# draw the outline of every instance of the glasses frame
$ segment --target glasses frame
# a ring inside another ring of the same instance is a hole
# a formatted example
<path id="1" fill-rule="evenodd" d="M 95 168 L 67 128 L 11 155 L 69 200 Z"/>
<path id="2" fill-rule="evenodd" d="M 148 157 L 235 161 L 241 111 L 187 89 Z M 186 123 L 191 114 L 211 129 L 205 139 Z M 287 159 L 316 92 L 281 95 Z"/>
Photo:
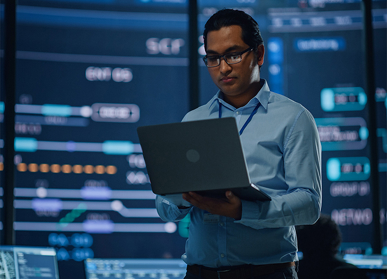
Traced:
<path id="1" fill-rule="evenodd" d="M 218 64 L 214 66 L 208 66 L 207 61 L 208 57 L 207 55 L 203 57 L 203 60 L 205 64 L 207 67 L 208 68 L 218 67 L 220 65 L 221 61 L 222 58 L 228 65 L 231 65 L 240 63 L 242 60 L 242 55 L 247 52 L 252 51 L 256 48 L 250 47 L 249 48 L 241 52 L 233 52 L 222 55 L 214 56 L 216 55 L 211 55 L 211 57 L 217 57 L 218 61 Z M 227 60 L 226 56 L 231 56 L 229 55 L 236 56 L 240 56 L 240 61 L 236 62 L 229 63 Z"/>

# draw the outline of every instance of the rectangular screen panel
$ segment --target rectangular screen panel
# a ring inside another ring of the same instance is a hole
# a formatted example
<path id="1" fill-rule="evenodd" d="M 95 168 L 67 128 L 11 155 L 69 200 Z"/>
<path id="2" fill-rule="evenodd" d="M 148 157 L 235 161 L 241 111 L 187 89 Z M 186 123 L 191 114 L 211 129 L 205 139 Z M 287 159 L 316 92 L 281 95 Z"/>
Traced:
<path id="1" fill-rule="evenodd" d="M 360 268 L 379 269 L 387 269 L 387 258 L 386 256 L 378 255 L 373 255 L 353 254 L 345 254 L 343 258 L 346 262 L 355 265 Z"/>
<path id="2" fill-rule="evenodd" d="M 344 10 L 340 11 L 327 9 L 318 13 L 301 12 L 292 14 L 271 12 L 270 17 L 268 51 L 269 84 L 273 84 L 274 90 L 280 92 L 299 102 L 311 111 L 315 118 L 319 133 L 323 152 L 322 160 L 323 174 L 323 212 L 329 214 L 340 227 L 343 234 L 343 249 L 349 252 L 372 253 L 373 233 L 373 224 L 382 220 L 373 220 L 372 203 L 372 194 L 370 182 L 370 161 L 367 147 L 369 135 L 366 106 L 368 101 L 365 86 L 363 45 L 360 39 L 362 35 L 362 10 Z M 384 167 L 386 156 L 384 145 L 386 125 L 385 93 L 386 89 L 386 65 L 379 62 L 386 60 L 386 7 L 373 10 L 375 48 L 376 92 L 371 93 L 377 101 L 377 128 L 379 148 L 379 169 L 380 185 L 386 185 L 386 171 Z M 386 194 L 381 186 L 383 206 L 385 208 Z M 381 91 L 384 97 L 380 99 Z"/>
<path id="3" fill-rule="evenodd" d="M 126 278 L 158 279 L 168 278 L 183 279 L 186 273 L 186 265 L 181 259 L 106 259 L 94 258 L 84 260 L 85 267 L 86 279 L 103 279 Z"/>
<path id="4" fill-rule="evenodd" d="M 372 218 L 372 193 L 369 181 L 370 173 L 370 163 L 367 148 L 368 134 L 367 113 L 365 109 L 367 101 L 364 77 L 364 61 L 361 42 L 362 30 L 362 15 L 360 9 L 339 11 L 333 9 L 314 13 L 298 13 L 290 15 L 272 12 L 270 29 L 272 36 L 269 40 L 269 79 L 284 94 L 305 105 L 314 115 L 319 132 L 323 153 L 323 212 L 331 215 L 338 224 L 343 234 L 344 249 L 350 252 L 362 252 L 371 253 L 373 222 L 380 222 Z M 386 9 L 374 9 L 375 60 L 377 96 L 379 91 L 386 91 L 386 80 L 382 78 L 386 73 L 386 66 L 377 61 L 386 59 L 386 23 L 384 19 Z M 383 100 L 378 100 L 377 105 L 379 117 L 378 132 L 382 136 L 386 126 L 385 94 Z M 385 139 L 381 136 L 378 138 L 380 148 L 379 159 L 380 185 L 386 185 L 384 164 L 386 156 L 382 141 Z"/>
<path id="5" fill-rule="evenodd" d="M 83 274 L 83 260 L 87 258 L 179 258 L 183 252 L 185 239 L 179 228 L 180 224 L 162 222 L 157 213 L 154 204 L 155 195 L 150 191 L 150 185 L 136 131 L 137 126 L 181 121 L 188 109 L 187 66 L 187 16 L 185 3 L 162 5 L 156 1 L 68 1 L 20 1 L 17 10 L 17 79 L 15 159 L 16 167 L 15 207 L 16 211 L 15 231 L 17 245 L 48 245 L 56 248 L 61 278 L 72 278 L 72 274 Z"/>
<path id="6" fill-rule="evenodd" d="M 55 249 L 50 247 L 45 248 L 41 247 L 4 246 L 0 246 L 0 257 L 1 261 L 0 268 L 0 277 L 7 279 L 31 279 L 43 277 L 49 279 L 59 279 L 59 276 Z"/>

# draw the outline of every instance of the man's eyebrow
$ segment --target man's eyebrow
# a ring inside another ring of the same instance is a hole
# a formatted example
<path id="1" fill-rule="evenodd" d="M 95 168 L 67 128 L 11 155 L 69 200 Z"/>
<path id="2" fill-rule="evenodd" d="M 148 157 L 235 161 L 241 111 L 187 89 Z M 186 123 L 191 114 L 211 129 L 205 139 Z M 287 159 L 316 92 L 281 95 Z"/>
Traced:
<path id="1" fill-rule="evenodd" d="M 227 49 L 226 49 L 224 53 L 226 53 L 234 51 L 238 51 L 243 48 L 243 47 L 239 45 L 235 45 L 233 46 L 232 46 Z M 211 55 L 219 55 L 219 53 L 213 50 L 209 49 L 207 49 L 206 53 Z"/>

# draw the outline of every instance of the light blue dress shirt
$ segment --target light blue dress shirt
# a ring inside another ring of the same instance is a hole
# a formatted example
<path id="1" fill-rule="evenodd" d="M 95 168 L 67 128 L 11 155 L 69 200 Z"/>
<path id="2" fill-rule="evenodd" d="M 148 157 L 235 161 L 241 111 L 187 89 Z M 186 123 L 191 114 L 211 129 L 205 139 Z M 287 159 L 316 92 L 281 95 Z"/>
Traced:
<path id="1" fill-rule="evenodd" d="M 284 96 L 271 92 L 265 80 L 261 80 L 262 88 L 254 98 L 246 105 L 237 109 L 224 101 L 221 92 L 217 93 L 208 103 L 190 112 L 184 117 L 183 121 L 189 121 L 215 118 L 219 118 L 219 108 L 222 108 L 222 117 L 235 117 L 239 128 L 243 126 L 257 104 L 260 103 L 258 110 L 240 137 L 251 181 L 272 197 L 270 202 L 255 202 L 242 200 L 242 220 L 211 214 L 191 205 L 188 209 L 180 209 L 171 201 L 160 196 L 156 196 L 156 208 L 163 221 L 178 221 L 190 214 L 189 236 L 182 259 L 189 265 L 197 264 L 213 268 L 217 267 L 250 264 L 257 265 L 297 261 L 297 240 L 294 225 L 313 224 L 319 218 L 321 207 L 321 146 L 315 122 L 312 114 L 301 105 Z"/>

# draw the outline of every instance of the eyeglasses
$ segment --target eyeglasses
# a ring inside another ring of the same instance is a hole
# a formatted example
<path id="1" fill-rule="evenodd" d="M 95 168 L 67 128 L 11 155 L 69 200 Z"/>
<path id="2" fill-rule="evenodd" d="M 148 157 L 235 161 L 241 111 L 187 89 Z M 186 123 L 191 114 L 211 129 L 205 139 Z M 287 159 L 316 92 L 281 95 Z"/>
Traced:
<path id="1" fill-rule="evenodd" d="M 241 52 L 235 52 L 217 56 L 212 56 L 212 55 L 203 57 L 203 60 L 205 64 L 208 68 L 220 66 L 220 62 L 222 57 L 228 65 L 240 63 L 242 60 L 242 54 L 254 50 L 254 48 L 249 48 Z"/>

